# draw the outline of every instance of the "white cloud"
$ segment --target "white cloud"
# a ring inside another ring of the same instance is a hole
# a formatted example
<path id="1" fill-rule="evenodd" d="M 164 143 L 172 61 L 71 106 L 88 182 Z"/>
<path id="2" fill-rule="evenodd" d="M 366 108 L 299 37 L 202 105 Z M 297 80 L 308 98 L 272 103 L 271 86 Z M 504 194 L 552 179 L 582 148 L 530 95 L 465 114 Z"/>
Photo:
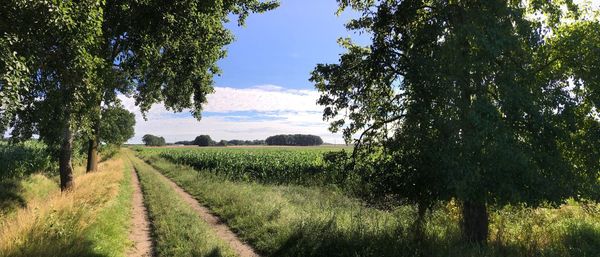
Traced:
<path id="1" fill-rule="evenodd" d="M 144 120 L 133 99 L 121 96 L 122 101 L 126 108 L 136 114 L 136 120 L 135 137 L 131 139 L 129 143 L 140 143 L 143 134 L 151 134 L 163 136 L 170 142 L 185 140 L 190 140 L 201 134 L 209 134 L 214 140 L 227 139 L 262 139 L 275 134 L 288 134 L 299 133 L 320 135 L 326 142 L 337 143 L 343 143 L 341 135 L 328 132 L 328 123 L 322 120 L 322 107 L 317 105 L 318 92 L 311 90 L 291 90 L 273 85 L 263 85 L 255 87 L 239 89 L 227 87 L 215 87 L 215 93 L 208 96 L 208 101 L 204 109 L 204 116 L 200 122 L 187 114 L 174 114 L 166 109 L 163 104 L 157 104 L 147 113 L 148 121 Z"/>
<path id="2" fill-rule="evenodd" d="M 208 96 L 208 103 L 204 110 L 208 112 L 223 112 L 246 111 L 268 112 L 283 111 L 322 111 L 322 108 L 316 105 L 318 93 L 312 90 L 288 90 L 278 86 L 272 85 L 262 85 L 256 87 L 241 89 L 226 87 L 216 87 L 215 93 Z"/>

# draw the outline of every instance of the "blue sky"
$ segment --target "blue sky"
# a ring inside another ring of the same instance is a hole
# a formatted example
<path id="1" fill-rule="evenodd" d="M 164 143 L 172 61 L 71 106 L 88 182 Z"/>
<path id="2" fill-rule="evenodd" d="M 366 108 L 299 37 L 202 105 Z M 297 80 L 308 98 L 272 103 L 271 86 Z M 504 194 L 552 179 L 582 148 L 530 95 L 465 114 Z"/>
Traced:
<path id="1" fill-rule="evenodd" d="M 353 37 L 365 41 L 365 37 L 358 37 L 352 32 L 346 30 L 343 24 L 354 15 L 349 10 L 338 16 L 334 15 L 338 7 L 336 0 L 282 0 L 279 8 L 270 12 L 249 16 L 245 27 L 238 27 L 236 22 L 227 25 L 236 36 L 236 41 L 227 48 L 229 53 L 227 58 L 219 62 L 219 66 L 223 69 L 223 75 L 215 79 L 218 85 L 236 87 L 247 87 L 256 85 L 273 84 L 295 89 L 312 89 L 313 87 L 308 80 L 309 74 L 317 63 L 331 63 L 337 61 L 339 54 L 343 51 L 335 41 L 340 37 Z"/>
<path id="2" fill-rule="evenodd" d="M 341 135 L 331 134 L 327 129 L 328 123 L 322 120 L 322 107 L 316 105 L 318 94 L 308 80 L 311 72 L 318 63 L 335 63 L 344 51 L 337 43 L 339 37 L 352 37 L 359 43 L 364 44 L 368 43 L 368 37 L 358 35 L 345 29 L 344 24 L 357 14 L 348 11 L 336 16 L 337 6 L 336 0 L 281 0 L 281 6 L 277 9 L 266 13 L 249 16 L 244 27 L 238 27 L 235 19 L 227 25 L 237 39 L 226 48 L 228 52 L 227 57 L 217 63 L 222 70 L 221 76 L 215 77 L 216 94 L 210 95 L 201 121 L 196 121 L 187 113 L 173 114 L 165 110 L 164 106 L 160 105 L 153 107 L 148 116 L 148 121 L 144 121 L 131 99 L 122 98 L 126 107 L 135 112 L 137 117 L 136 134 L 129 143 L 139 143 L 143 134 L 153 134 L 163 136 L 170 142 L 193 139 L 196 135 L 209 134 L 214 139 L 263 139 L 271 135 L 283 133 L 307 133 L 319 135 L 327 142 L 342 143 Z"/>

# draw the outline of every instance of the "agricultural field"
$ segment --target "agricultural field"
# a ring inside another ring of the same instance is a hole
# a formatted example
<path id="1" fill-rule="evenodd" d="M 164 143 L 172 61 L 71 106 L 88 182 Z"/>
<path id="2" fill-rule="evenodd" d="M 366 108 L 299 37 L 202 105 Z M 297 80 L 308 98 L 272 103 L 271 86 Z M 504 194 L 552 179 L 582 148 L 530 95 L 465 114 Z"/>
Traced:
<path id="1" fill-rule="evenodd" d="M 338 146 L 334 147 L 220 147 L 200 148 L 196 147 L 190 148 L 135 148 L 141 156 L 158 156 L 179 164 L 185 164 L 199 169 L 210 170 L 216 174 L 232 180 L 249 181 L 255 181 L 263 183 L 280 184 L 311 184 L 322 183 L 331 176 L 337 175 L 330 172 L 323 172 L 328 164 L 323 159 L 324 154 L 347 154 L 352 151 L 351 147 Z"/>
<path id="2" fill-rule="evenodd" d="M 136 154 L 174 181 L 221 217 L 246 240 L 267 256 L 416 256 L 420 255 L 429 256 L 598 256 L 600 247 L 600 204 L 569 201 L 557 208 L 549 206 L 532 208 L 521 205 L 508 206 L 490 211 L 490 238 L 487 247 L 460 243 L 460 206 L 454 201 L 437 204 L 427 216 L 423 235 L 418 239 L 415 230 L 417 207 L 409 204 L 383 209 L 371 207 L 359 198 L 353 196 L 341 187 L 320 182 L 307 185 L 307 181 L 325 177 L 314 174 L 328 172 L 323 163 L 323 154 L 332 150 L 320 148 L 257 148 L 247 149 L 225 148 L 136 148 Z M 256 171 L 267 172 L 283 172 L 289 167 L 287 175 L 295 179 L 284 184 L 285 176 L 279 176 L 277 180 L 267 180 L 257 175 Z"/>

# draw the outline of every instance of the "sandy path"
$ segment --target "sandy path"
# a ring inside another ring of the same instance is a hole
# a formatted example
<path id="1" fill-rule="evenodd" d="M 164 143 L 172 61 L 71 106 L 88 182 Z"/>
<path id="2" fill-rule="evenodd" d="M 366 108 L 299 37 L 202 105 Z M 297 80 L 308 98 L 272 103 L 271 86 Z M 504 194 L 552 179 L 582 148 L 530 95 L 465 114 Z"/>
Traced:
<path id="1" fill-rule="evenodd" d="M 131 173 L 134 189 L 132 206 L 133 210 L 132 212 L 133 216 L 132 226 L 129 238 L 134 242 L 134 246 L 127 252 L 127 257 L 148 257 L 152 256 L 152 242 L 150 224 L 146 208 L 143 201 L 143 197 L 138 176 L 134 168 Z"/>
<path id="2" fill-rule="evenodd" d="M 190 205 L 207 224 L 211 227 L 218 237 L 227 242 L 234 251 L 241 257 L 259 257 L 252 247 L 241 241 L 233 231 L 216 216 L 212 214 L 210 210 L 202 205 L 192 196 L 186 192 L 174 182 L 156 170 L 155 172 L 164 178 L 175 191 L 179 195 Z"/>

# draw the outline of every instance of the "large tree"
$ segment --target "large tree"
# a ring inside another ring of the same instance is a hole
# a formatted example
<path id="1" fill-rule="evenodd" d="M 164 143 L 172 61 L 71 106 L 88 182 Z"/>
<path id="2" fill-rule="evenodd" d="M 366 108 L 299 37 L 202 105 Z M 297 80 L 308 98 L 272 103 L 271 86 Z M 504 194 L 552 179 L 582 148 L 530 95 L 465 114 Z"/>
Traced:
<path id="1" fill-rule="evenodd" d="M 158 0 L 98 0 L 44 1 L 8 0 L 0 8 L 0 88 L 2 104 L 0 111 L 1 132 L 12 126 L 12 138 L 26 138 L 36 134 L 53 147 L 60 145 L 60 160 L 61 188 L 66 189 L 72 186 L 71 156 L 74 136 L 89 137 L 90 156 L 93 156 L 99 139 L 102 106 L 114 103 L 118 93 L 133 94 L 143 113 L 148 111 L 153 104 L 160 102 L 173 111 L 190 110 L 198 120 L 207 95 L 213 91 L 213 76 L 219 72 L 216 62 L 225 56 L 224 46 L 232 42 L 232 35 L 224 26 L 230 14 L 237 14 L 241 25 L 250 12 L 261 12 L 275 8 L 278 4 L 272 1 L 242 0 L 195 1 L 187 0 L 166 1 Z"/>
<path id="2" fill-rule="evenodd" d="M 166 142 L 164 138 L 162 137 L 157 136 L 149 134 L 147 134 L 142 137 L 142 140 L 146 146 L 162 146 L 166 145 Z"/>
<path id="3" fill-rule="evenodd" d="M 115 101 L 117 92 L 127 93 L 134 89 L 136 102 L 144 113 L 155 103 L 164 102 L 166 107 L 175 111 L 181 111 L 189 108 L 194 116 L 200 120 L 202 105 L 206 100 L 206 95 L 212 92 L 213 76 L 220 72 L 215 62 L 225 56 L 224 46 L 232 42 L 233 37 L 224 25 L 229 19 L 229 14 L 238 15 L 238 24 L 242 25 L 250 12 L 263 12 L 277 7 L 276 1 L 242 0 L 196 1 L 183 0 L 166 2 L 158 0 L 142 1 L 106 0 L 102 28 L 101 54 L 106 68 L 101 74 L 105 78 L 100 86 L 100 92 L 94 100 L 96 107 L 92 119 L 96 122 L 89 143 L 89 156 L 95 155 L 101 128 L 99 124 L 101 119 L 99 110 L 102 103 L 109 103 Z"/>
<path id="4" fill-rule="evenodd" d="M 363 14 L 348 23 L 347 28 L 364 32 L 373 38 L 369 46 L 354 45 L 350 40 L 340 40 L 348 51 L 341 56 L 339 63 L 318 65 L 311 77 L 321 94 L 319 103 L 325 106 L 324 118 L 331 121 L 331 131 L 342 130 L 347 141 L 356 140 L 355 158 L 359 168 L 371 172 L 367 178 L 381 194 L 392 195 L 418 204 L 421 213 L 437 201 L 456 199 L 462 204 L 462 228 L 465 241 L 485 242 L 488 234 L 488 207 L 516 203 L 525 203 L 532 206 L 542 203 L 560 204 L 567 198 L 597 197 L 600 162 L 600 130 L 598 111 L 600 101 L 600 24 L 584 9 L 579 8 L 570 1 L 510 1 L 498 0 L 480 1 L 466 0 L 444 1 L 394 0 L 339 0 L 341 10 L 350 7 Z"/>
<path id="5" fill-rule="evenodd" d="M 0 34 L 3 53 L 0 60 L 0 73 L 9 74 L 0 83 L 3 95 L 1 120 L 10 122 L 0 128 L 2 134 L 8 126 L 13 128 L 12 134 L 13 139 L 30 137 L 35 133 L 53 149 L 59 160 L 61 188 L 67 189 L 73 186 L 73 177 L 71 159 L 73 148 L 73 141 L 76 134 L 84 133 L 89 124 L 86 114 L 91 106 L 87 100 L 96 94 L 96 82 L 102 78 L 97 74 L 103 65 L 96 53 L 98 49 L 98 39 L 101 34 L 102 10 L 100 3 L 92 0 L 76 1 L 34 1 L 15 0 L 4 2 L 0 9 Z"/>
<path id="6" fill-rule="evenodd" d="M 91 145 L 89 145 L 88 153 L 87 172 L 98 171 L 98 148 L 101 143 L 118 147 L 134 136 L 134 129 L 136 121 L 135 119 L 135 115 L 119 105 L 113 105 L 104 107 L 102 110 L 100 123 L 98 131 L 100 132 L 97 140 L 93 140 Z"/>

